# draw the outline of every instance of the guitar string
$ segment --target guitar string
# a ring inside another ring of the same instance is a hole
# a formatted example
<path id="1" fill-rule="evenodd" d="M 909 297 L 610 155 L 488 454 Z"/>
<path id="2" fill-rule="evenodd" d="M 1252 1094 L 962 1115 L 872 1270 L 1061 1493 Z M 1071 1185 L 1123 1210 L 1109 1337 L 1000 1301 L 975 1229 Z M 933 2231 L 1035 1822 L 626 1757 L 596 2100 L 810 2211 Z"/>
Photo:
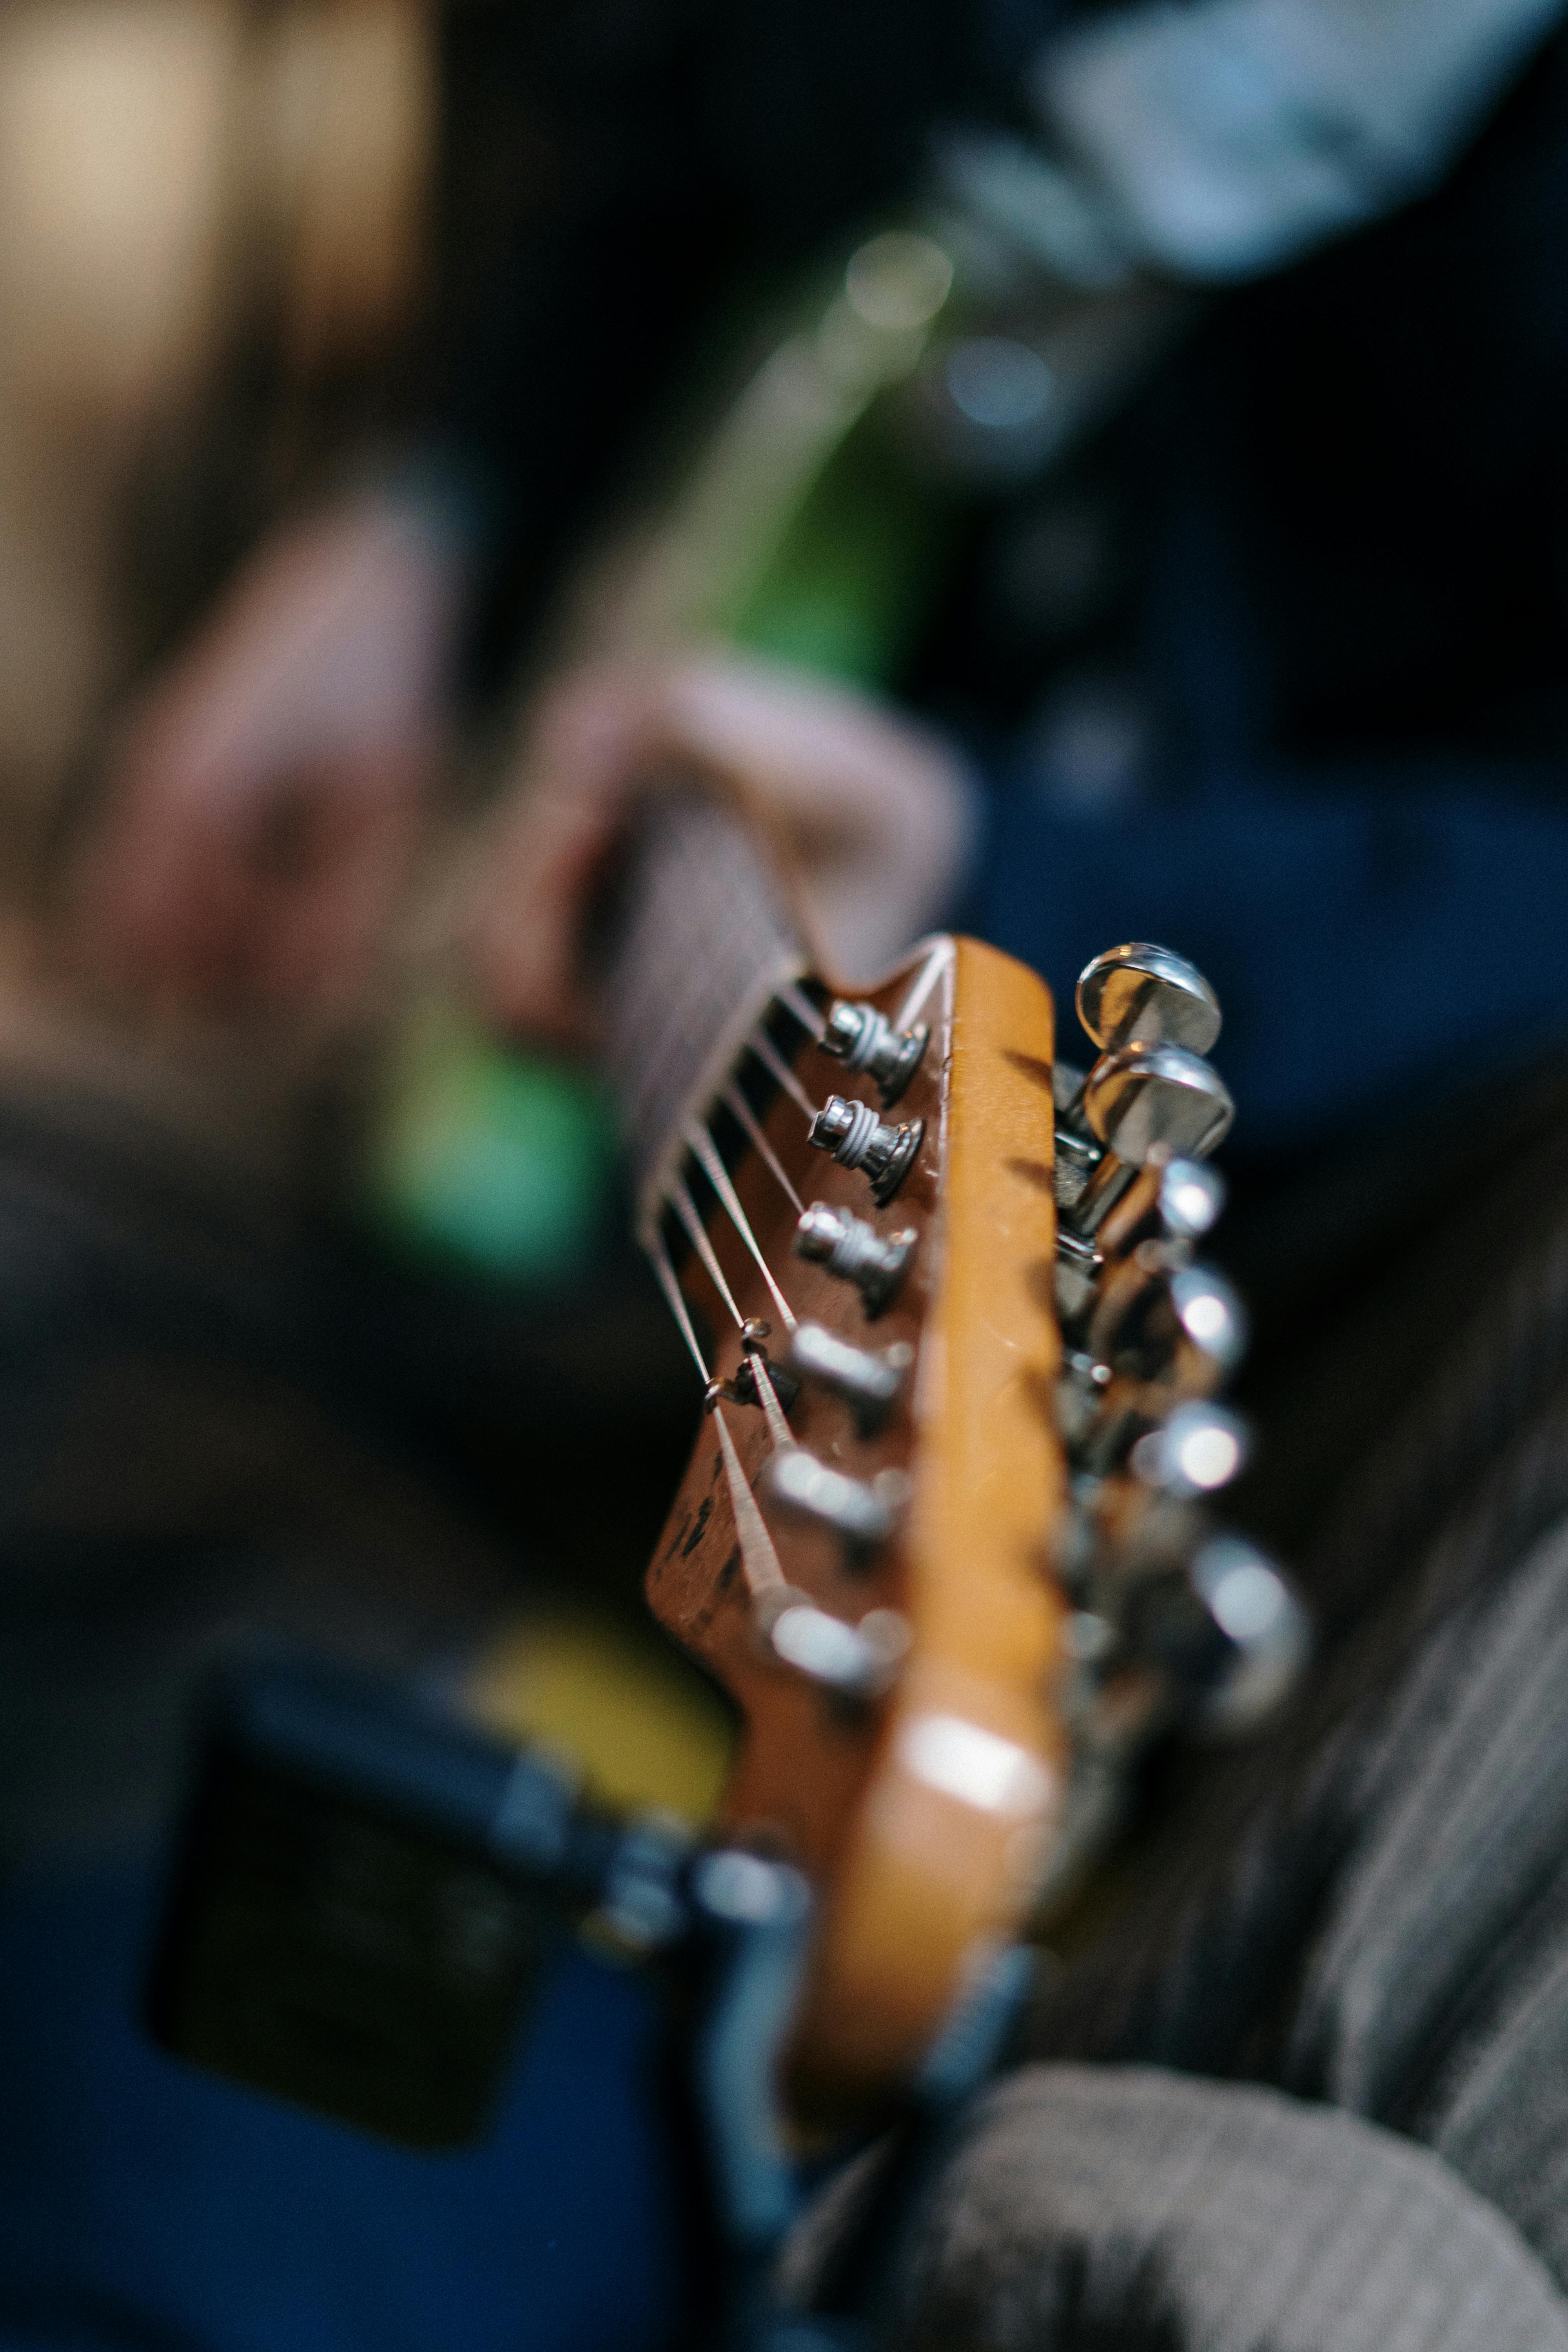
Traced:
<path id="1" fill-rule="evenodd" d="M 753 1379 L 762 1402 L 774 1452 L 790 1449 L 796 1443 L 778 1400 L 765 1360 L 760 1355 L 752 1355 L 752 1360 Z"/>
<path id="2" fill-rule="evenodd" d="M 786 980 L 777 987 L 776 995 L 812 1038 L 819 1042 L 825 1032 L 825 1024 L 821 1014 L 794 982 Z"/>
<path id="3" fill-rule="evenodd" d="M 684 1129 L 685 1139 L 710 1179 L 743 1244 L 758 1267 L 786 1325 L 793 1333 L 797 1321 L 763 1253 L 709 1130 L 692 1121 Z"/>
<path id="4" fill-rule="evenodd" d="M 699 1344 L 661 1234 L 657 1232 L 647 1245 L 656 1276 L 696 1365 L 704 1386 L 708 1385 L 710 1376 Z"/>
<path id="5" fill-rule="evenodd" d="M 733 1297 L 684 1181 L 679 1178 L 674 1181 L 666 1196 L 678 1213 L 718 1291 L 739 1329 L 743 1329 L 745 1320 Z"/>
<path id="6" fill-rule="evenodd" d="M 797 1212 L 804 1213 L 804 1203 L 737 1085 L 731 1079 L 723 1089 L 722 1099 L 736 1117 Z"/>
<path id="7" fill-rule="evenodd" d="M 745 1577 L 752 1595 L 784 1587 L 786 1581 L 761 1510 L 744 1474 L 733 1439 L 721 1409 L 715 1407 L 714 1413 Z"/>
<path id="8" fill-rule="evenodd" d="M 952 959 L 952 950 L 951 942 L 944 940 L 930 953 L 893 1024 L 898 1031 L 905 1031 L 913 1024 L 939 980 L 946 971 Z"/>
<path id="9" fill-rule="evenodd" d="M 817 1110 L 805 1092 L 793 1071 L 778 1054 L 764 1033 L 759 1030 L 748 1040 L 749 1048 L 797 1105 L 810 1122 L 816 1119 Z"/>

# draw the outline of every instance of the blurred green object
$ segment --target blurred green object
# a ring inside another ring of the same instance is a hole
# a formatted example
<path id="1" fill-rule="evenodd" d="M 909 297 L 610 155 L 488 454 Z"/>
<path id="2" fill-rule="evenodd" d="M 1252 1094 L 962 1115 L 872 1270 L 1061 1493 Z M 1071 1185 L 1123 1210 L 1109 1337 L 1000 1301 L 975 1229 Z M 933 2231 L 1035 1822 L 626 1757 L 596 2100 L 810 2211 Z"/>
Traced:
<path id="1" fill-rule="evenodd" d="M 852 427 L 786 528 L 766 569 L 726 632 L 742 647 L 863 688 L 885 689 L 904 666 L 943 579 L 958 516 L 957 504 L 940 483 L 921 479 L 891 440 L 886 416 L 875 408 Z"/>
<path id="2" fill-rule="evenodd" d="M 900 228 L 880 232 L 798 297 L 769 354 L 721 394 L 669 470 L 658 524 L 623 583 L 618 643 L 658 645 L 714 638 L 866 688 L 887 687 L 906 662 L 944 574 L 960 504 L 951 487 L 917 464 L 891 428 L 886 395 L 910 378 L 952 288 L 952 265 L 932 237 Z M 370 1192 L 381 1223 L 406 1244 L 435 1250 L 492 1276 L 564 1280 L 592 1255 L 614 1166 L 614 1129 L 592 1087 L 556 1063 L 507 1049 L 447 1005 L 420 1008 L 395 1057 L 381 1127 L 371 1146 Z"/>
<path id="3" fill-rule="evenodd" d="M 591 1260 L 605 1227 L 616 1140 L 607 1106 L 588 1076 L 559 1062 L 510 1051 L 449 1000 L 423 1003 L 398 1040 L 365 1171 L 366 1202 L 377 1224 L 395 1241 L 502 1280 L 536 1283 L 564 1280 Z"/>

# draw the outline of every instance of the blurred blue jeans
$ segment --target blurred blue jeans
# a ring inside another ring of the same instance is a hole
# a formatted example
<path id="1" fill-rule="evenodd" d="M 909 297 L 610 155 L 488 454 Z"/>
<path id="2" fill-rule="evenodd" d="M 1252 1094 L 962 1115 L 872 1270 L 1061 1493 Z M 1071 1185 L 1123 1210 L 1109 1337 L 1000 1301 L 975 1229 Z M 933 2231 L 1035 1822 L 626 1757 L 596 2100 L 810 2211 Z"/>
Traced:
<path id="1" fill-rule="evenodd" d="M 675 2335 L 680 2265 L 677 2188 L 652 2090 L 658 2018 L 647 1986 L 574 1952 L 561 1963 L 521 2042 L 492 2131 L 473 2150 L 431 2156 L 384 2145 L 195 2072 L 164 2054 L 143 2033 L 137 2017 L 156 1903 L 155 1873 L 125 1869 L 11 1881 L 0 1897 L 0 2345 L 11 2352 L 104 2352 L 132 2347 L 199 2352 L 651 2352 Z"/>

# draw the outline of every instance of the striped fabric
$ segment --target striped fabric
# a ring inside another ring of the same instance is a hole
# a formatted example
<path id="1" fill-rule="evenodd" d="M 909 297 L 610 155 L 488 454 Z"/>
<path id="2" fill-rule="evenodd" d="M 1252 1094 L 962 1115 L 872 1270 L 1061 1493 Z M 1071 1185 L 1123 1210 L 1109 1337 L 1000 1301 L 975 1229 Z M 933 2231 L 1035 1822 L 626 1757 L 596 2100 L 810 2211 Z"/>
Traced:
<path id="1" fill-rule="evenodd" d="M 911 2233 L 899 2344 L 977 2352 L 1481 2352 L 1568 2347 L 1568 1118 L 1559 1092 L 1527 1148 L 1499 1156 L 1498 1172 L 1342 1348 L 1340 1372 L 1380 1402 L 1373 1440 L 1297 1567 L 1318 1605 L 1323 1645 L 1307 1691 L 1269 1737 L 1245 1753 L 1169 1759 L 1128 1876 L 1136 1892 L 1103 1933 L 1050 1981 L 1028 2031 L 1030 2061 L 983 2099 Z M 1453 1335 L 1416 1383 L 1387 1377 L 1412 1316 L 1437 1295 Z M 1276 1448 L 1313 1437 L 1304 1423 L 1271 1432 Z"/>

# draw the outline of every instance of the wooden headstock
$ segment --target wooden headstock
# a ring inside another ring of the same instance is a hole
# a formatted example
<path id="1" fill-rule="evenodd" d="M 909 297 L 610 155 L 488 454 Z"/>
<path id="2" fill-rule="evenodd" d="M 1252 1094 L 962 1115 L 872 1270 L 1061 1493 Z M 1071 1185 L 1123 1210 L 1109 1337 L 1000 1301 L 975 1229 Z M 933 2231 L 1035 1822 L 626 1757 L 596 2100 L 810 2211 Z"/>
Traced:
<path id="1" fill-rule="evenodd" d="M 1110 1820 L 1138 1746 L 1188 1712 L 1216 1725 L 1242 1722 L 1279 1686 L 1300 1626 L 1278 1573 L 1244 1547 L 1209 1539 L 1201 1498 L 1241 1462 L 1239 1425 L 1207 1403 L 1240 1335 L 1236 1302 L 1191 1256 L 1223 1189 L 1198 1160 L 1228 1124 L 1230 1098 L 1200 1053 L 1220 1024 L 1212 991 L 1183 959 L 1142 944 L 1110 950 L 1085 972 L 1079 1012 L 1100 1055 L 1086 1076 L 1056 1059 L 1049 994 L 1025 967 L 966 938 L 931 940 L 879 986 L 845 1001 L 812 974 L 766 843 L 721 793 L 682 789 L 652 805 L 615 966 L 610 1055 L 637 1166 L 641 1234 L 707 1391 L 708 1415 L 647 1580 L 654 1613 L 738 1701 L 745 1728 L 721 1826 L 725 1836 L 798 1863 L 818 1891 L 816 1935 L 786 2071 L 796 2116 L 826 2119 L 871 2107 L 915 2068 L 996 1944 L 1013 1936 L 1041 1889 L 1068 1880 Z"/>
<path id="2" fill-rule="evenodd" d="M 1051 1003 L 1037 978 L 975 941 L 941 938 L 865 997 L 898 1034 L 930 1030 L 918 1066 L 890 1109 L 871 1074 L 848 1071 L 818 1043 L 827 992 L 809 980 L 784 987 L 742 1048 L 701 1126 L 689 1125 L 650 1239 L 713 1385 L 706 1423 L 647 1577 L 657 1616 L 737 1697 L 747 1730 L 725 1810 L 726 1833 L 795 1858 L 821 1890 L 821 1921 L 790 2067 L 797 2105 L 821 2111 L 875 2096 L 920 2059 L 987 1946 L 1014 1930 L 1026 1906 L 1062 1785 L 1063 1742 L 1052 1703 L 1063 1609 L 1050 1559 L 1065 1486 L 1057 1426 Z M 884 1203 L 867 1177 L 809 1143 L 810 1115 L 832 1094 L 921 1136 L 908 1171 Z M 888 1303 L 795 1248 L 802 1211 L 816 1202 L 853 1217 L 909 1255 Z M 792 1365 L 790 1318 L 904 1367 L 891 1404 L 879 1418 Z M 880 1507 L 888 1532 L 859 1542 L 789 1502 L 790 1467 L 809 1474 L 808 1457 Z"/>

